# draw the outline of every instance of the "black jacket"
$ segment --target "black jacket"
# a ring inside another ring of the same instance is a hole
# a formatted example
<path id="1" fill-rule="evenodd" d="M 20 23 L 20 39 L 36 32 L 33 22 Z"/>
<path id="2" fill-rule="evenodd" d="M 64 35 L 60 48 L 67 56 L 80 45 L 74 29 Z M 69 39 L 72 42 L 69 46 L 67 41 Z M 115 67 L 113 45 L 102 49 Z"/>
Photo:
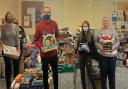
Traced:
<path id="1" fill-rule="evenodd" d="M 86 39 L 80 40 L 80 38 L 78 39 L 77 46 L 78 53 L 81 55 L 89 56 L 96 59 L 97 57 L 97 51 L 95 45 L 95 43 L 93 35 L 94 31 L 92 30 L 91 30 L 86 34 L 90 34 L 91 38 L 91 40 L 89 41 Z M 90 53 L 89 53 L 85 51 L 83 52 L 78 50 L 79 45 L 82 41 L 82 43 L 87 42 L 88 44 L 88 46 L 90 50 Z"/>
<path id="2" fill-rule="evenodd" d="M 26 38 L 26 34 L 23 27 L 22 26 L 18 26 L 19 36 L 21 36 L 20 39 L 20 44 L 23 44 L 24 42 L 24 38 Z"/>

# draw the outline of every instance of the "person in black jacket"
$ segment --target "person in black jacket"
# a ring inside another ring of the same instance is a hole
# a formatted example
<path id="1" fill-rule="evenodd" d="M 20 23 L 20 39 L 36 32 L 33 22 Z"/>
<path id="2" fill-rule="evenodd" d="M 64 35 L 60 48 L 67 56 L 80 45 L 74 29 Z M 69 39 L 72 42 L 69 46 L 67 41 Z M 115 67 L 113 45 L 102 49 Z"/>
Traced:
<path id="1" fill-rule="evenodd" d="M 91 83 L 93 87 L 93 89 L 96 89 L 95 82 L 91 77 L 92 73 L 91 70 L 92 72 L 92 59 L 91 59 L 93 51 L 92 52 L 94 45 L 93 41 L 94 43 L 93 35 L 91 34 L 89 22 L 88 21 L 84 21 L 82 25 L 82 29 L 79 36 L 77 47 L 77 49 L 79 53 L 79 61 L 80 65 L 81 79 L 83 89 L 87 89 L 87 87 L 85 77 L 85 68 L 86 66 L 88 76 Z"/>
<path id="2" fill-rule="evenodd" d="M 20 58 L 20 60 L 23 52 L 23 44 L 25 43 L 26 39 L 26 34 L 23 27 L 21 25 L 20 27 L 18 24 L 18 20 L 14 17 L 13 19 L 13 23 L 16 24 L 17 24 L 18 26 L 18 29 L 17 29 L 19 33 L 20 43 L 20 52 L 21 50 Z"/>

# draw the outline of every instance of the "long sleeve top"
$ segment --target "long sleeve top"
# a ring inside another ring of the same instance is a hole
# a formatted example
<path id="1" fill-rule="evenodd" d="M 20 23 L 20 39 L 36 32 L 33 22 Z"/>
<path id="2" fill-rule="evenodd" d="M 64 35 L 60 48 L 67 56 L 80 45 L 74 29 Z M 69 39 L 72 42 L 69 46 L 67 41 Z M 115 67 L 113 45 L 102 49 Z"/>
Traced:
<path id="1" fill-rule="evenodd" d="M 38 23 L 36 27 L 36 31 L 34 37 L 34 42 L 36 46 L 40 49 L 43 47 L 43 40 L 45 35 L 50 34 L 55 35 L 56 40 L 59 44 L 59 34 L 58 27 L 56 22 L 52 20 L 48 21 L 50 22 L 46 22 L 42 21 Z M 40 56 L 45 57 L 51 57 L 57 55 L 57 50 L 52 50 L 54 51 L 47 52 L 45 53 L 41 51 L 41 53 L 42 55 Z"/>
<path id="2" fill-rule="evenodd" d="M 18 35 L 19 37 L 19 33 L 17 29 L 18 29 L 18 26 L 16 24 L 10 23 L 12 24 L 4 24 L 6 25 L 2 26 L 1 31 L 1 39 L 2 43 L 9 46 L 18 47 L 19 49 L 20 45 L 20 41 Z"/>
<path id="3" fill-rule="evenodd" d="M 117 48 L 118 48 L 120 43 L 119 40 L 117 32 L 116 33 L 115 29 L 108 29 L 104 30 L 106 29 L 102 29 L 98 31 L 95 35 L 95 43 L 98 53 L 103 56 L 108 57 L 113 57 L 117 56 Z M 115 46 L 116 47 L 115 51 L 105 52 L 103 52 L 100 48 L 102 47 L 103 49 L 103 44 L 104 40 L 108 40 L 112 42 L 112 46 Z"/>

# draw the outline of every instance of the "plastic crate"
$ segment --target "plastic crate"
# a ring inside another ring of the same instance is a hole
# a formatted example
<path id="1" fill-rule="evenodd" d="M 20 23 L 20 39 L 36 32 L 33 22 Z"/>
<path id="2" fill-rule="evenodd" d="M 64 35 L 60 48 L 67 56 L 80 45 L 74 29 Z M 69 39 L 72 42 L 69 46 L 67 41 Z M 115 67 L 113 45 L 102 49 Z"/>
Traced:
<path id="1" fill-rule="evenodd" d="M 65 64 L 64 72 L 74 72 L 75 68 L 75 65 L 73 64 Z"/>
<path id="2" fill-rule="evenodd" d="M 59 64 L 58 67 L 58 71 L 59 73 L 63 73 L 65 69 L 65 64 Z"/>

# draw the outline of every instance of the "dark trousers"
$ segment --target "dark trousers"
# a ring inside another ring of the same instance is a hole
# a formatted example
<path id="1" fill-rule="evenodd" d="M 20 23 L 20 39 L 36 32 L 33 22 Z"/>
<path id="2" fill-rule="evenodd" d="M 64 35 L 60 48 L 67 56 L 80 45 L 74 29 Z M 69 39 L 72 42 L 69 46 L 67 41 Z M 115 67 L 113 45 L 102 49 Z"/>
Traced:
<path id="1" fill-rule="evenodd" d="M 20 55 L 19 60 L 21 60 L 23 52 L 23 43 L 20 43 L 20 50 L 21 54 Z"/>
<path id="2" fill-rule="evenodd" d="M 44 89 L 49 89 L 48 79 L 48 75 L 49 63 L 52 68 L 52 70 L 53 74 L 52 72 L 53 76 L 54 89 L 58 89 L 58 58 L 59 57 L 56 56 L 52 57 L 42 58 L 42 63 L 43 77 Z"/>
<path id="3" fill-rule="evenodd" d="M 109 81 L 109 88 L 111 89 L 115 89 L 115 73 L 116 65 L 116 61 L 115 57 L 106 57 L 99 55 L 99 62 L 101 73 L 101 85 L 102 89 L 107 89 L 107 77 Z"/>
<path id="4" fill-rule="evenodd" d="M 5 67 L 5 73 L 6 81 L 6 85 L 7 89 L 10 89 L 11 83 L 11 76 L 12 70 L 12 66 L 13 64 L 14 73 L 13 71 L 14 75 L 14 78 L 18 75 L 19 71 L 19 60 L 8 58 L 10 57 L 5 57 L 4 55 L 3 59 L 4 57 Z"/>
<path id="5" fill-rule="evenodd" d="M 92 76 L 92 61 L 90 57 L 86 57 L 86 55 L 80 55 L 80 59 L 79 60 L 80 65 L 81 79 L 83 89 L 87 89 L 87 87 L 85 79 L 85 71 L 86 73 L 85 68 L 86 66 L 87 73 L 90 81 L 93 87 L 93 89 L 96 89 L 95 81 L 93 80 L 91 74 Z"/>

